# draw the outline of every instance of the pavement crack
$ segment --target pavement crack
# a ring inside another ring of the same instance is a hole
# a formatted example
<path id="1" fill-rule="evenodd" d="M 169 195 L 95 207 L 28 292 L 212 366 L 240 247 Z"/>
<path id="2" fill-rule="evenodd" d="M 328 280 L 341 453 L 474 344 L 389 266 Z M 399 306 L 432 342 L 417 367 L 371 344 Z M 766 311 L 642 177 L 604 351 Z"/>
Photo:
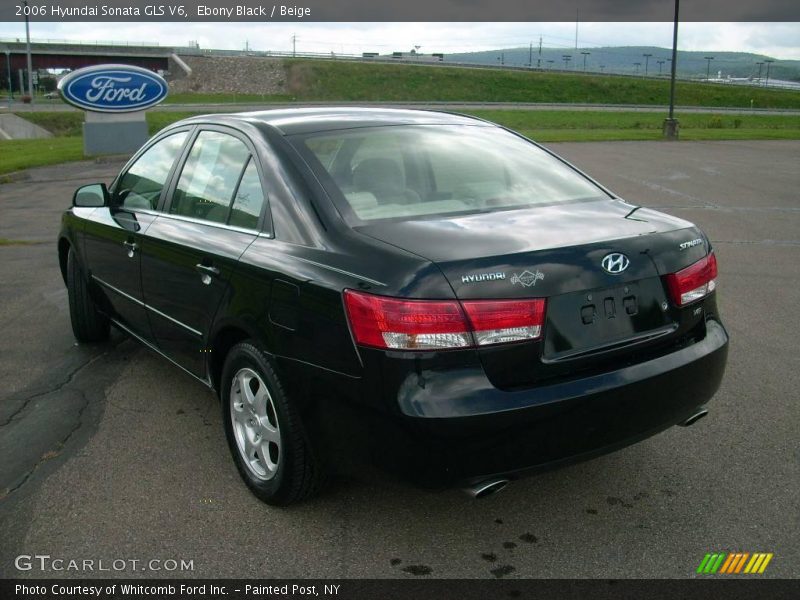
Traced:
<path id="1" fill-rule="evenodd" d="M 79 394 L 83 401 L 76 414 L 76 421 L 74 426 L 65 434 L 63 438 L 56 443 L 56 450 L 50 450 L 42 454 L 38 461 L 32 465 L 30 469 L 23 474 L 17 484 L 0 493 L 0 501 L 4 500 L 23 487 L 34 473 L 41 465 L 58 456 L 67 443 L 78 429 L 83 425 L 83 414 L 90 403 L 86 394 L 81 390 L 74 390 Z M 88 361 L 87 365 L 93 361 Z"/>
<path id="2" fill-rule="evenodd" d="M 59 391 L 71 383 L 74 379 L 82 370 L 106 355 L 110 349 L 93 357 L 77 366 L 69 372 L 64 380 L 48 388 L 25 397 L 19 407 L 11 413 L 9 417 L 4 422 L 0 423 L 0 427 L 8 426 L 14 420 L 16 416 L 23 412 L 31 402 L 36 399 Z"/>

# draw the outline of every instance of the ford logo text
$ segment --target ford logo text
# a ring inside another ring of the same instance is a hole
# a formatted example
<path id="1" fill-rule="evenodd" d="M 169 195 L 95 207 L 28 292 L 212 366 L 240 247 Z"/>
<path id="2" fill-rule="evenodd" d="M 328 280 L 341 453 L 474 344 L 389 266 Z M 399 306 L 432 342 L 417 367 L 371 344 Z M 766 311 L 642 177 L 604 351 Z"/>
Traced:
<path id="1" fill-rule="evenodd" d="M 58 85 L 59 92 L 65 101 L 77 107 L 85 110 L 103 112 L 128 112 L 142 110 L 159 103 L 166 97 L 168 89 L 166 81 L 160 76 L 146 69 L 125 65 L 100 65 L 77 70 L 62 78 Z"/>

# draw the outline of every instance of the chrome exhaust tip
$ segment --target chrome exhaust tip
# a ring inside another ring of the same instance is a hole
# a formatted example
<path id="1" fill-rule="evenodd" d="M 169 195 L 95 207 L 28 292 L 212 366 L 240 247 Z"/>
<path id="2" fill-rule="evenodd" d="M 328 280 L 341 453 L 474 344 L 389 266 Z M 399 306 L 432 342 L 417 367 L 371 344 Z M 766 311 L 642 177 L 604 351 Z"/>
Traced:
<path id="1" fill-rule="evenodd" d="M 709 411 L 705 406 L 701 406 L 696 412 L 689 417 L 683 421 L 678 423 L 678 425 L 683 427 L 687 427 L 692 425 L 707 415 Z"/>
<path id="2" fill-rule="evenodd" d="M 506 487 L 510 483 L 508 479 L 500 478 L 490 478 L 470 485 L 463 489 L 464 491 L 473 498 L 476 499 L 484 498 L 500 491 Z"/>

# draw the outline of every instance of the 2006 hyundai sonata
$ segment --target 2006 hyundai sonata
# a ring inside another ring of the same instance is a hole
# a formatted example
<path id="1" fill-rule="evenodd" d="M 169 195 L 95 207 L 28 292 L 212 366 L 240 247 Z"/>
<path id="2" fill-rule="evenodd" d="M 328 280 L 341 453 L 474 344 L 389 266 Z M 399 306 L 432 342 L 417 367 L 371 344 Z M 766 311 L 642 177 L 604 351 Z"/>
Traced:
<path id="1" fill-rule="evenodd" d="M 476 495 L 490 493 L 520 474 L 616 450 L 676 424 L 690 424 L 702 416 L 724 373 L 728 340 L 716 306 L 717 261 L 707 237 L 690 222 L 627 203 L 549 151 L 510 131 L 470 117 L 428 111 L 317 108 L 194 117 L 169 126 L 148 142 L 129 162 L 112 184 L 81 187 L 64 215 L 58 248 L 76 338 L 85 342 L 104 340 L 114 324 L 219 393 L 229 447 L 243 480 L 262 501 L 285 506 L 319 490 L 338 440 L 362 437 L 378 461 L 425 484 L 470 486 Z"/>

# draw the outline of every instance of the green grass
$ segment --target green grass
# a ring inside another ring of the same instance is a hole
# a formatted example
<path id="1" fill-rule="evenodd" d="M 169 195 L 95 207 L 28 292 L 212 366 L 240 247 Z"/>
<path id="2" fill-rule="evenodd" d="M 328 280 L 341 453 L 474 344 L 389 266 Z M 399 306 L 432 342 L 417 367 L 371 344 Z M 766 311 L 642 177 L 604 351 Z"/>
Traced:
<path id="1" fill-rule="evenodd" d="M 639 112 L 579 111 L 473 110 L 468 113 L 506 126 L 540 142 L 582 141 L 661 140 L 664 114 Z M 0 141 L 0 175 L 32 167 L 83 159 L 81 130 L 83 115 L 77 112 L 32 112 L 20 115 L 52 131 L 57 137 L 44 140 L 20 140 Z M 680 139 L 685 140 L 727 140 L 800 139 L 800 115 L 786 115 L 687 113 L 677 115 L 680 122 Z M 187 111 L 175 112 L 149 112 L 147 116 L 148 128 L 151 135 L 175 121 L 202 113 Z"/>
<path id="2" fill-rule="evenodd" d="M 578 111 L 474 110 L 467 113 L 501 124 L 535 140 L 545 142 L 574 141 L 661 140 L 664 114 L 635 112 Z M 686 140 L 796 139 L 800 139 L 800 115 L 740 115 L 705 113 L 685 113 L 676 115 L 680 123 L 680 138 Z"/>
<path id="3" fill-rule="evenodd" d="M 0 141 L 0 174 L 9 173 L 20 170 L 35 167 L 56 164 L 84 159 L 82 137 L 57 137 L 46 139 L 4 140 Z"/>
<path id="4" fill-rule="evenodd" d="M 476 69 L 403 65 L 357 63 L 295 59 L 286 61 L 289 93 L 298 100 L 339 101 L 443 101 L 577 103 L 667 105 L 669 96 L 669 81 L 631 77 Z M 800 92 L 692 82 L 678 82 L 676 86 L 677 104 L 685 106 L 734 107 L 753 108 L 800 108 Z"/>
<path id="5" fill-rule="evenodd" d="M 13 240 L 5 238 L 0 238 L 0 246 L 4 246 L 27 245 L 31 245 L 36 243 L 34 242 L 23 240 Z"/>
<path id="6" fill-rule="evenodd" d="M 289 95 L 243 94 L 201 93 L 177 93 L 168 95 L 164 102 L 166 104 L 218 104 L 241 103 L 282 102 L 289 102 L 295 99 Z"/>

